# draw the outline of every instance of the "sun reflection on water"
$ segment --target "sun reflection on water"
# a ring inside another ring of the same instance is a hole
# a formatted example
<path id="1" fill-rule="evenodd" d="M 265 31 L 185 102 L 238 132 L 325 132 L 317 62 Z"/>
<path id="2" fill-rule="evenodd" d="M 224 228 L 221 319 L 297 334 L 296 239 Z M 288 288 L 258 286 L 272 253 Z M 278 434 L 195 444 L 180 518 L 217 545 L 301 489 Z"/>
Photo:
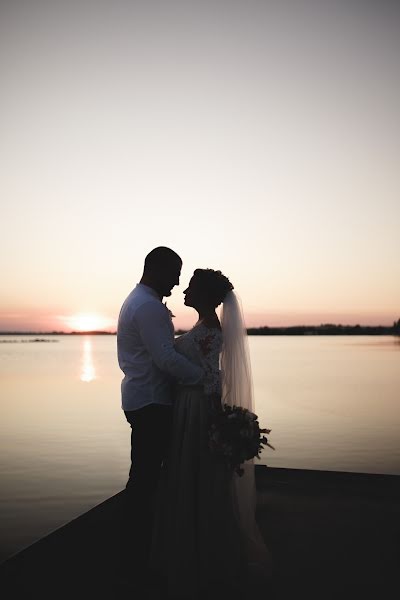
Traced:
<path id="1" fill-rule="evenodd" d="M 93 361 L 92 348 L 92 343 L 90 339 L 85 339 L 83 342 L 82 368 L 80 377 L 80 381 L 87 382 L 93 381 L 96 377 L 95 369 Z"/>

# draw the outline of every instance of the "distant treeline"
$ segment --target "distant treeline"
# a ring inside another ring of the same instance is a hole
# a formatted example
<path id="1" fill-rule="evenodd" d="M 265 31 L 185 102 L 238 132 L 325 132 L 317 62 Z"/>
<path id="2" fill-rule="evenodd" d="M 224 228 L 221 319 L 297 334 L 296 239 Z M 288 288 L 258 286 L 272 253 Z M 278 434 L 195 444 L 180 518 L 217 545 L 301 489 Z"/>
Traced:
<path id="1" fill-rule="evenodd" d="M 392 326 L 372 326 L 350 325 L 322 324 L 318 326 L 304 326 L 276 327 L 267 327 L 251 328 L 247 329 L 248 335 L 337 335 L 400 335 L 400 319 Z"/>
<path id="2" fill-rule="evenodd" d="M 358 324 L 354 325 L 330 324 L 323 324 L 316 326 L 301 325 L 297 326 L 281 327 L 274 327 L 264 326 L 256 328 L 247 328 L 248 335 L 345 335 L 400 335 L 400 318 L 391 326 L 362 326 Z M 67 333 L 60 331 L 53 331 L 51 332 L 0 332 L 0 335 L 115 335 L 117 332 L 98 331 L 76 332 Z M 175 333 L 179 335 L 187 332 L 187 330 L 178 329 Z"/>
<path id="3" fill-rule="evenodd" d="M 316 326 L 310 326 L 304 325 L 284 327 L 272 327 L 266 326 L 255 328 L 247 328 L 247 335 L 292 335 L 296 336 L 303 335 L 400 335 L 400 319 L 394 322 L 392 326 L 362 326 L 358 324 L 354 325 L 330 324 L 323 324 Z M 177 331 L 177 334 L 185 332 Z"/>

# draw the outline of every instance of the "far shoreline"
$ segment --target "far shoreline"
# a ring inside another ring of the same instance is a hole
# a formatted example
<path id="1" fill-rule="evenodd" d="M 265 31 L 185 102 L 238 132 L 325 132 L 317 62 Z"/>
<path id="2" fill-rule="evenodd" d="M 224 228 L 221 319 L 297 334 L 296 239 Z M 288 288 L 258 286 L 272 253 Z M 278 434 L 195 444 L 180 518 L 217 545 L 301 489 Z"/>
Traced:
<path id="1" fill-rule="evenodd" d="M 380 325 L 376 326 L 371 325 L 363 326 L 358 324 L 354 325 L 330 324 L 323 324 L 315 326 L 307 325 L 302 325 L 283 327 L 272 327 L 266 326 L 247 328 L 247 334 L 250 336 L 347 336 L 391 336 L 400 337 L 400 319 L 391 326 Z M 61 331 L 0 331 L 0 336 L 69 336 L 102 335 L 116 335 L 117 331 L 73 331 L 69 332 Z M 189 330 L 180 328 L 175 331 L 175 335 L 180 335 L 185 333 Z"/>

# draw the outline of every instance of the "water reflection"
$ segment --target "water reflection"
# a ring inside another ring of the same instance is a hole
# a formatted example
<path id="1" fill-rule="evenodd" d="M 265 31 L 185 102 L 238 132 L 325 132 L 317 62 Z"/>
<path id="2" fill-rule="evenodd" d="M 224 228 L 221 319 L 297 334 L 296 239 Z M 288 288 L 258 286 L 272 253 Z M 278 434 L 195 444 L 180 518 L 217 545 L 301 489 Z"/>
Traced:
<path id="1" fill-rule="evenodd" d="M 89 382 L 95 379 L 96 377 L 95 369 L 93 361 L 92 348 L 92 343 L 90 339 L 84 339 L 83 342 L 82 368 L 80 377 L 81 381 Z"/>

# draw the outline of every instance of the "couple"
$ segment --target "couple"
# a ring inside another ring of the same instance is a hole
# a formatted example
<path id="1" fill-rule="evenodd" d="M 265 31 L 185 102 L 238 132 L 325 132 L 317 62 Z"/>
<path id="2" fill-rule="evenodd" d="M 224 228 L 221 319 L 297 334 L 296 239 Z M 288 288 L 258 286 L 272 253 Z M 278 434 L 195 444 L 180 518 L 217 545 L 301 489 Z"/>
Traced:
<path id="1" fill-rule="evenodd" d="M 158 576 L 163 583 L 167 597 L 182 600 L 219 597 L 244 598 L 250 577 L 268 575 L 269 563 L 268 554 L 255 521 L 254 467 L 252 461 L 246 462 L 244 475 L 240 478 L 211 454 L 208 445 L 209 416 L 221 406 L 221 402 L 252 409 L 251 373 L 242 313 L 231 283 L 221 272 L 210 269 L 196 269 L 185 292 L 185 304 L 198 312 L 198 322 L 189 332 L 175 339 L 171 313 L 162 301 L 179 282 L 182 260 L 172 249 L 158 246 L 146 256 L 142 279 L 125 300 L 119 315 L 117 339 L 119 365 L 125 375 L 122 382 L 122 408 L 131 427 L 131 465 L 125 493 L 120 568 L 121 575 L 137 590 L 145 589 L 151 577 Z M 223 303 L 221 324 L 215 309 Z"/>

